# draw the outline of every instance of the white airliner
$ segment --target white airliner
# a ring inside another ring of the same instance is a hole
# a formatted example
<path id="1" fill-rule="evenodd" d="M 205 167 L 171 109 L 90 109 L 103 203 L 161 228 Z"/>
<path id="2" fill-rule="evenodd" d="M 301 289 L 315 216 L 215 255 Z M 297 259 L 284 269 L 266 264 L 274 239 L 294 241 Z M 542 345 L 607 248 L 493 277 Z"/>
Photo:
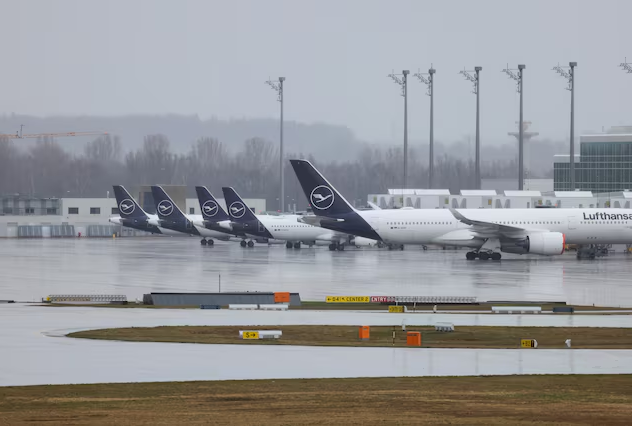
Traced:
<path id="1" fill-rule="evenodd" d="M 563 253 L 566 244 L 594 245 L 599 244 L 632 244 L 632 209 L 563 209 L 559 208 L 529 209 L 418 209 L 406 208 L 394 210 L 369 210 L 361 211 L 354 209 L 316 169 L 307 160 L 290 160 L 302 187 L 318 219 L 301 219 L 325 228 L 378 240 L 391 245 L 417 244 L 424 245 L 459 246 L 474 249 L 466 254 L 467 259 L 500 260 L 502 252 L 520 254 L 559 255 Z"/>
<path id="2" fill-rule="evenodd" d="M 300 248 L 301 244 L 314 245 L 328 245 L 330 250 L 344 250 L 346 244 L 353 245 L 357 247 L 377 245 L 377 241 L 346 233 L 338 232 L 299 222 L 299 218 L 306 217 L 299 215 L 282 215 L 278 216 L 268 215 L 255 215 L 245 204 L 233 188 L 224 186 L 223 190 L 231 222 L 231 230 L 238 232 L 242 232 L 249 236 L 269 242 L 285 242 L 287 248 Z M 251 248 L 254 243 L 249 240 L 248 244 Z"/>

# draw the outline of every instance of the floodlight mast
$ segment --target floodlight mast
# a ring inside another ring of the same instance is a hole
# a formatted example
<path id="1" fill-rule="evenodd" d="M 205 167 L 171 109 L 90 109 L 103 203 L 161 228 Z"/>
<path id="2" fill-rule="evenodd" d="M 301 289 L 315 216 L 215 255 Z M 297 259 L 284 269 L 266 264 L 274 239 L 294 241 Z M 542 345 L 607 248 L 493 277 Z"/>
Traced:
<path id="1" fill-rule="evenodd" d="M 406 189 L 408 181 L 408 140 L 407 111 L 407 75 L 409 74 L 409 70 L 403 70 L 401 74 L 397 74 L 392 73 L 388 75 L 396 83 L 401 86 L 401 96 L 404 97 L 404 155 L 403 174 L 403 185 L 402 189 Z M 403 76 L 400 78 L 399 76 Z"/>
<path id="2" fill-rule="evenodd" d="M 524 190 L 524 133 L 523 110 L 523 70 L 527 67 L 523 64 L 519 64 L 517 69 L 509 69 L 508 65 L 502 72 L 506 73 L 509 77 L 517 82 L 517 91 L 520 95 L 519 122 L 519 160 L 518 175 L 519 173 L 518 184 L 519 190 Z M 518 74 L 513 72 L 518 70 Z"/>
<path id="3" fill-rule="evenodd" d="M 627 63 L 627 56 L 624 60 L 624 62 L 620 64 L 620 67 L 625 71 L 628 73 L 632 73 L 632 63 Z"/>
<path id="4" fill-rule="evenodd" d="M 480 155 L 480 96 L 479 98 L 480 90 L 480 72 L 483 68 L 477 65 L 473 71 L 462 70 L 460 72 L 465 78 L 473 83 L 473 92 L 476 96 L 476 142 L 475 165 L 475 189 L 481 189 L 481 178 Z M 474 75 L 470 74 L 474 71 Z"/>
<path id="5" fill-rule="evenodd" d="M 283 131 L 284 124 L 283 115 L 284 110 L 283 83 L 286 77 L 278 77 L 278 84 L 270 79 L 265 83 L 278 93 L 278 101 L 280 104 L 280 161 L 279 165 L 280 169 L 280 188 L 279 211 L 284 213 L 284 205 L 285 201 L 284 190 L 284 154 Z"/>
<path id="6" fill-rule="evenodd" d="M 421 82 L 427 85 L 427 90 L 426 94 L 430 97 L 430 115 L 429 158 L 429 179 L 428 188 L 432 189 L 434 184 L 434 147 L 433 118 L 433 103 L 434 87 L 433 89 L 434 75 L 437 71 L 432 68 L 432 63 L 428 73 L 422 73 L 418 71 L 418 73 L 414 74 Z"/>
<path id="7" fill-rule="evenodd" d="M 571 92 L 571 106 L 570 129 L 570 162 L 569 166 L 570 180 L 570 190 L 574 191 L 576 187 L 575 163 L 574 146 L 574 96 L 575 90 L 574 69 L 577 65 L 577 62 L 569 62 L 569 67 L 563 67 L 558 64 L 557 66 L 553 67 L 553 70 L 568 80 L 568 87 L 565 88 Z"/>

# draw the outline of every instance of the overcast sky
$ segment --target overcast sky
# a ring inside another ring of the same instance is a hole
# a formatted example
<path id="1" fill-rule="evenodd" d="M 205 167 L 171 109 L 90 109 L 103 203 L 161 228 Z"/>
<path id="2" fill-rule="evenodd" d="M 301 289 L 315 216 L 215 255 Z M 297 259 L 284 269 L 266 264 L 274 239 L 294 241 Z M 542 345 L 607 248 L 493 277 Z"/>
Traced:
<path id="1" fill-rule="evenodd" d="M 613 125 L 632 124 L 632 76 L 618 68 L 626 55 L 632 63 L 632 48 L 629 21 L 632 16 L 632 1 L 559 0 L 399 1 L 338 0 L 164 1 L 47 1 L 3 0 L 0 4 L 0 77 L 0 112 L 40 115 L 110 115 L 167 113 L 196 114 L 203 118 L 278 117 L 278 104 L 273 90 L 263 83 L 269 77 L 286 76 L 285 106 L 286 118 L 308 123 L 325 122 L 348 126 L 364 141 L 397 140 L 402 136 L 403 103 L 398 86 L 386 76 L 393 71 L 435 68 L 435 138 L 446 141 L 462 139 L 475 133 L 475 96 L 459 71 L 481 65 L 481 138 L 487 142 L 504 142 L 518 119 L 518 98 L 514 82 L 501 72 L 508 62 L 513 69 L 520 63 L 526 64 L 524 91 L 525 120 L 533 121 L 533 129 L 550 138 L 568 138 L 570 97 L 565 80 L 550 69 L 555 65 L 576 61 L 576 131 L 596 130 Z M 424 86 L 411 77 L 409 87 L 409 138 L 427 140 L 429 103 Z"/>

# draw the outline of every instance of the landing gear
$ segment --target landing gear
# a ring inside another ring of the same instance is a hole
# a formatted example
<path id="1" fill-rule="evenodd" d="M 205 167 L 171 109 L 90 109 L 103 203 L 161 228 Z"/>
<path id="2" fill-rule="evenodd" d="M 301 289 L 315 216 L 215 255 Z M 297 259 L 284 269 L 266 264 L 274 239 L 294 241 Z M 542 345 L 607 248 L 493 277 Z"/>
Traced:
<path id="1" fill-rule="evenodd" d="M 592 244 L 588 246 L 579 246 L 577 249 L 577 256 L 576 254 L 577 259 L 590 259 L 592 260 L 598 257 L 608 256 L 608 246 L 604 245 L 594 245 Z"/>
<path id="2" fill-rule="evenodd" d="M 286 247 L 287 249 L 291 249 L 293 247 L 292 242 L 288 241 L 286 243 Z"/>
<path id="3" fill-rule="evenodd" d="M 466 259 L 469 260 L 474 260 L 477 258 L 484 261 L 491 259 L 492 260 L 497 261 L 501 260 L 502 255 L 500 254 L 502 253 L 495 252 L 491 252 L 481 251 L 477 252 L 474 251 L 466 253 Z"/>
<path id="4" fill-rule="evenodd" d="M 247 246 L 250 248 L 254 247 L 254 243 L 251 239 L 249 242 L 248 240 Z"/>
<path id="5" fill-rule="evenodd" d="M 241 248 L 242 247 L 246 247 L 247 246 L 247 242 L 244 240 L 243 239 L 240 243 Z"/>
<path id="6" fill-rule="evenodd" d="M 331 243 L 329 246 L 329 250 L 332 251 L 336 251 L 336 250 L 340 251 L 344 251 L 345 247 L 344 243 L 340 243 L 336 242 L 337 243 Z"/>
<path id="7" fill-rule="evenodd" d="M 293 246 L 295 250 L 296 249 L 300 249 L 301 247 L 301 242 L 295 242 Z"/>
<path id="8" fill-rule="evenodd" d="M 206 239 L 202 239 L 200 243 L 201 243 L 202 246 L 206 246 L 207 245 L 207 241 Z"/>

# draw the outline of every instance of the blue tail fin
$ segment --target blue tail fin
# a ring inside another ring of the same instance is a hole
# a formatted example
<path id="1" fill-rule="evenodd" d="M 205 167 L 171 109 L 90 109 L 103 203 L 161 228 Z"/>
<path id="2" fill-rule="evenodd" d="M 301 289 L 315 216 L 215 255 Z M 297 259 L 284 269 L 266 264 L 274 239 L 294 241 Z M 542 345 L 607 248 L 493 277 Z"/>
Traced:
<path id="1" fill-rule="evenodd" d="M 114 185 L 113 187 L 120 217 L 127 219 L 146 219 L 147 215 L 146 213 L 122 185 Z"/>
<path id="2" fill-rule="evenodd" d="M 338 218 L 356 212 L 353 208 L 309 161 L 305 160 L 290 160 L 292 166 L 307 198 L 310 206 L 312 207 L 314 214 L 321 216 L 332 217 Z"/>
<path id="3" fill-rule="evenodd" d="M 219 204 L 215 198 L 205 186 L 195 186 L 203 218 L 206 220 L 216 222 L 230 220 L 229 216 Z"/>
<path id="4" fill-rule="evenodd" d="M 258 221 L 256 215 L 249 209 L 241 198 L 232 187 L 223 187 L 222 190 L 224 194 L 224 198 L 227 206 L 230 219 L 236 222 Z"/>
<path id="5" fill-rule="evenodd" d="M 157 213 L 159 218 L 171 221 L 175 221 L 186 219 L 186 217 L 161 186 L 150 186 L 156 207 Z"/>

